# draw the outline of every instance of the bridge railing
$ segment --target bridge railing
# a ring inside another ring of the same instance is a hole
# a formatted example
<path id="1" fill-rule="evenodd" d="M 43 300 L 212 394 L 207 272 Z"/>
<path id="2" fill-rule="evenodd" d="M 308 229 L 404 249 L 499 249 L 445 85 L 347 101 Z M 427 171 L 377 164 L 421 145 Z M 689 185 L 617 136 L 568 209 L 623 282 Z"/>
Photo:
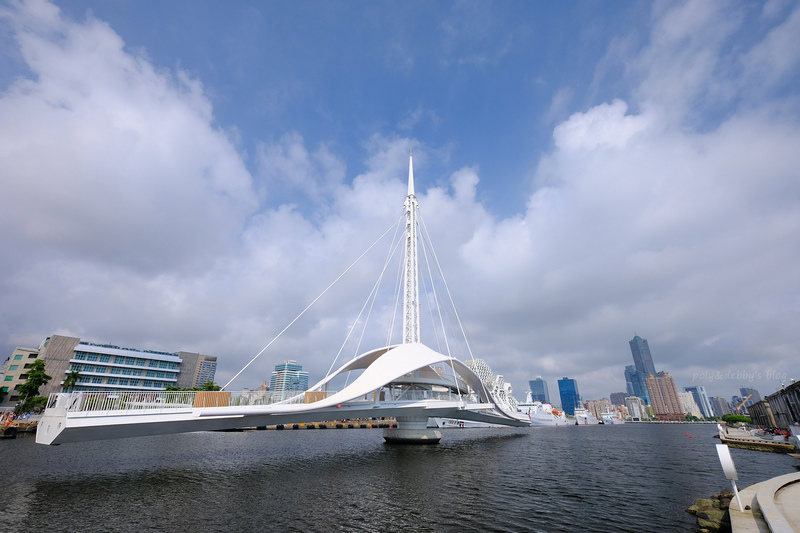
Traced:
<path id="1" fill-rule="evenodd" d="M 408 389 L 393 398 L 394 401 L 416 401 L 431 400 L 454 401 L 458 401 L 463 400 L 463 397 L 449 391 L 420 390 Z"/>
<path id="2" fill-rule="evenodd" d="M 226 391 L 114 391 L 98 392 L 80 391 L 69 393 L 51 393 L 48 399 L 47 410 L 63 412 L 120 411 L 140 412 L 147 411 L 182 410 L 203 407 L 219 407 L 269 405 L 280 402 L 290 404 L 312 403 L 326 397 L 318 393 L 310 394 L 303 391 L 287 391 L 275 392 L 253 391 L 234 392 Z"/>

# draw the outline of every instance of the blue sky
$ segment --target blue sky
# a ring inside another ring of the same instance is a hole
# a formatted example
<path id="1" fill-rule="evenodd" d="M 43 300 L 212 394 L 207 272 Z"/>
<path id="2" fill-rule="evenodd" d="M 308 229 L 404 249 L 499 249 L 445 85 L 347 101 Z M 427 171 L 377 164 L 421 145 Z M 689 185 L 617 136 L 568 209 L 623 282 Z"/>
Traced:
<path id="1" fill-rule="evenodd" d="M 409 148 L 413 148 L 419 201 L 475 349 L 512 383 L 519 399 L 532 377 L 576 377 L 587 400 L 624 389 L 623 368 L 632 362 L 627 342 L 636 333 L 648 339 L 657 367 L 673 374 L 679 386 L 702 384 L 712 393 L 729 397 L 744 385 L 770 393 L 795 376 L 799 336 L 800 132 L 800 9 L 794 1 L 763 2 L 80 2 L 2 2 L 0 10 L 0 347 L 9 355 L 15 346 L 34 347 L 51 332 L 140 348 L 199 351 L 220 356 L 218 382 L 226 382 L 394 220 L 402 204 Z M 254 387 L 284 358 L 299 359 L 318 379 L 329 364 L 365 296 L 354 282 L 312 313 L 235 383 L 233 388 Z"/>

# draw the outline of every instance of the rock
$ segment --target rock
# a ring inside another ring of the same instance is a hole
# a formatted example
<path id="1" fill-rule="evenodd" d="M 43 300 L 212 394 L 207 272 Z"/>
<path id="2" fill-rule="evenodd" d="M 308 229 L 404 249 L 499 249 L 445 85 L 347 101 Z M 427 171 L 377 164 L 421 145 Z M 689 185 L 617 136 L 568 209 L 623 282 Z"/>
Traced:
<path id="1" fill-rule="evenodd" d="M 727 512 L 730 502 L 730 498 L 734 496 L 733 491 L 728 488 L 715 495 L 710 498 L 700 498 L 689 508 L 686 511 L 696 517 L 697 524 L 701 531 L 712 533 L 731 532 L 729 513 Z"/>
<path id="2" fill-rule="evenodd" d="M 711 510 L 698 512 L 697 517 L 697 523 L 700 528 L 705 528 L 714 531 L 719 531 L 720 529 L 725 512 L 718 509 L 713 509 Z"/>
<path id="3" fill-rule="evenodd" d="M 715 501 L 710 499 L 702 498 L 696 500 L 694 504 L 685 511 L 693 515 L 697 515 L 701 511 L 715 508 Z"/>

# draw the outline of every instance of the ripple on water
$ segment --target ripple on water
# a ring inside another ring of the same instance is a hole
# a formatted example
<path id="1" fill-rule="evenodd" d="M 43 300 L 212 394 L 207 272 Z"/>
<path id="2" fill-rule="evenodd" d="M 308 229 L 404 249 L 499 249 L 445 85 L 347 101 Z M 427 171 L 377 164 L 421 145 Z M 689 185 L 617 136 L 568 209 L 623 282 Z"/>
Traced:
<path id="1" fill-rule="evenodd" d="M 213 432 L 46 447 L 24 438 L 0 443 L 18 467 L 4 476 L 4 490 L 0 495 L 0 520 L 12 527 L 36 531 L 228 531 L 232 530 L 331 531 L 373 531 L 383 529 L 418 531 L 693 531 L 694 521 L 684 510 L 698 497 L 707 496 L 727 486 L 714 450 L 714 426 L 628 424 L 620 426 L 569 427 L 498 430 L 447 430 L 439 446 L 386 446 L 379 430 Z M 782 455 L 732 449 L 743 486 L 793 470 L 794 460 Z"/>

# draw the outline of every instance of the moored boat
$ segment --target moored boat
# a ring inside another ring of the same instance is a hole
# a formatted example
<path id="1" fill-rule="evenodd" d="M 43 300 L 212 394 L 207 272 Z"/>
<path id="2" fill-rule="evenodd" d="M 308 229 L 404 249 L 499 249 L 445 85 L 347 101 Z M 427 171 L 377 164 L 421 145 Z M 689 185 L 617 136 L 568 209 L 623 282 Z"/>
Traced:
<path id="1" fill-rule="evenodd" d="M 564 413 L 559 411 L 550 404 L 532 400 L 532 393 L 528 390 L 525 402 L 517 404 L 517 412 L 521 413 L 529 417 L 531 425 L 542 426 L 563 426 L 569 423 Z"/>
<path id="2" fill-rule="evenodd" d="M 608 412 L 601 413 L 601 422 L 605 425 L 613 425 L 624 424 L 625 420 L 622 418 L 618 412 L 606 411 Z"/>
<path id="3" fill-rule="evenodd" d="M 797 450 L 797 437 L 785 435 L 778 435 L 770 436 L 761 431 L 738 428 L 724 427 L 718 424 L 719 436 L 721 442 L 731 447 L 761 451 L 766 451 L 780 453 L 789 453 Z"/>
<path id="4" fill-rule="evenodd" d="M 577 425 L 598 425 L 599 421 L 591 412 L 584 408 L 576 408 L 574 413 L 575 423 Z"/>

